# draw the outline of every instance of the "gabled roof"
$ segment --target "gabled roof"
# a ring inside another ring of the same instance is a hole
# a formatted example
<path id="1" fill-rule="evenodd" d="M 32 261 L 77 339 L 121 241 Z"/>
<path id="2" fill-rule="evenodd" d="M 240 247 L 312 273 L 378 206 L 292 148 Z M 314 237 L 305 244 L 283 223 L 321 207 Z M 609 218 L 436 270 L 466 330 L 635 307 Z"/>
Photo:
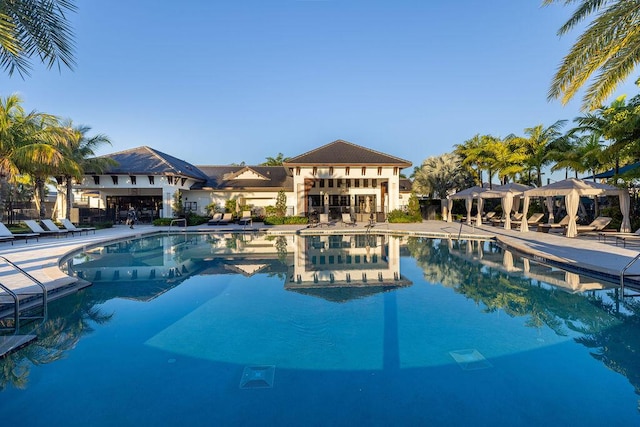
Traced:
<path id="1" fill-rule="evenodd" d="M 328 165 L 368 165 L 397 166 L 403 168 L 411 166 L 411 162 L 357 145 L 343 140 L 337 140 L 308 152 L 289 159 L 283 163 L 285 167 L 311 165 L 315 166 Z"/>
<path id="2" fill-rule="evenodd" d="M 195 166 L 187 162 L 146 146 L 139 147 L 103 156 L 100 158 L 111 158 L 117 162 L 117 166 L 108 167 L 105 173 L 114 175 L 118 174 L 135 175 L 178 175 L 193 178 L 199 180 L 206 180 L 207 176 Z"/>
<path id="3" fill-rule="evenodd" d="M 284 189 L 288 191 L 293 191 L 293 180 L 286 169 L 281 166 L 197 166 L 207 177 L 207 181 L 191 188 L 194 189 L 202 188 L 221 189 L 226 189 L 231 188 L 240 190 L 241 189 L 252 188 L 257 189 L 261 188 L 268 189 Z M 244 175 L 248 171 L 253 171 L 258 177 L 255 179 L 247 179 L 239 176 Z"/>

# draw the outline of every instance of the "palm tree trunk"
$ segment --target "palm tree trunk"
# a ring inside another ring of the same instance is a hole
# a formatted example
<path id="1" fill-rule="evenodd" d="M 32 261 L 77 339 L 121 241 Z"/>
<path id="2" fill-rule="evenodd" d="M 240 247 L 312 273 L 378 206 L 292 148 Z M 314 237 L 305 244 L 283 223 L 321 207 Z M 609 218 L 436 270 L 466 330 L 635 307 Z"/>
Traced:
<path id="1" fill-rule="evenodd" d="M 70 211 L 72 207 L 72 179 L 69 175 L 65 177 L 66 191 L 66 201 L 65 199 L 66 207 L 65 218 L 70 220 Z"/>

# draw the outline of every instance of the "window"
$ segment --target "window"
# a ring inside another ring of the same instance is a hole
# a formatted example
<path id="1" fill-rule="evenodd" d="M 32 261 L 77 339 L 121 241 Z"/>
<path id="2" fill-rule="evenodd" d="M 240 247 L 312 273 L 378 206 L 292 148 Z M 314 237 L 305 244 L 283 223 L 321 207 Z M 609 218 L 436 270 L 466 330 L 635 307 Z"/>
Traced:
<path id="1" fill-rule="evenodd" d="M 333 175 L 333 167 L 329 167 L 329 174 L 332 175 Z"/>
<path id="2" fill-rule="evenodd" d="M 131 185 L 136 185 L 136 176 L 130 176 Z"/>
<path id="3" fill-rule="evenodd" d="M 369 186 L 369 180 L 367 179 L 363 179 L 363 186 L 364 188 L 368 188 Z"/>
<path id="4" fill-rule="evenodd" d="M 312 175 L 315 175 L 313 176 L 317 175 L 317 167 L 313 167 L 312 171 Z"/>
<path id="5" fill-rule="evenodd" d="M 338 188 L 342 187 L 342 181 L 341 179 L 337 179 L 336 181 L 336 185 Z"/>
<path id="6" fill-rule="evenodd" d="M 351 187 L 351 179 L 346 179 L 346 187 L 349 188 Z"/>
<path id="7" fill-rule="evenodd" d="M 96 175 L 93 176 L 94 183 L 95 185 L 99 185 L 100 183 L 100 177 Z"/>
<path id="8" fill-rule="evenodd" d="M 398 175 L 399 169 L 398 167 L 394 167 L 393 173 L 394 175 Z"/>
<path id="9" fill-rule="evenodd" d="M 112 175 L 112 179 L 113 185 L 118 185 L 118 176 L 114 175 Z"/>
<path id="10" fill-rule="evenodd" d="M 360 181 L 359 179 L 355 179 L 354 182 L 354 186 L 355 188 L 359 188 L 360 186 Z"/>
<path id="11" fill-rule="evenodd" d="M 376 188 L 377 186 L 377 179 L 372 179 L 371 182 L 373 188 Z"/>
<path id="12" fill-rule="evenodd" d="M 149 183 L 150 185 L 154 185 L 154 176 L 148 176 Z"/>
<path id="13" fill-rule="evenodd" d="M 325 186 L 325 179 L 320 179 L 319 183 L 319 187 L 322 188 L 326 187 Z"/>
<path id="14" fill-rule="evenodd" d="M 350 172 L 350 167 L 345 167 L 345 175 L 348 176 L 349 176 Z"/>
<path id="15" fill-rule="evenodd" d="M 328 181 L 328 187 L 332 188 L 334 185 L 334 181 L 335 180 L 331 179 L 326 180 Z"/>
<path id="16" fill-rule="evenodd" d="M 296 175 L 300 175 L 301 169 L 300 167 L 296 167 Z"/>
<path id="17" fill-rule="evenodd" d="M 382 169 L 383 169 L 382 167 L 378 167 L 377 173 L 379 176 L 382 175 Z"/>
<path id="18" fill-rule="evenodd" d="M 364 177 L 366 174 L 366 168 L 364 165 L 361 170 L 361 173 Z"/>
<path id="19" fill-rule="evenodd" d="M 173 176 L 168 176 L 167 179 L 168 184 L 173 185 Z"/>

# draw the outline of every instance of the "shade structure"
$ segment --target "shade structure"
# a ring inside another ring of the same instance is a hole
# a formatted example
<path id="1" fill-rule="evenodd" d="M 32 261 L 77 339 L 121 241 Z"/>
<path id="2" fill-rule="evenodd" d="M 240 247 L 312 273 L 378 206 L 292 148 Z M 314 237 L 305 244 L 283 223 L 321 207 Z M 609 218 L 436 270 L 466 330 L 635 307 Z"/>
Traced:
<path id="1" fill-rule="evenodd" d="M 608 184 L 599 183 L 572 178 L 555 182 L 548 185 L 524 191 L 525 199 L 523 210 L 524 218 L 526 216 L 530 197 L 543 197 L 564 196 L 566 209 L 569 216 L 569 222 L 566 235 L 568 237 L 574 237 L 577 235 L 576 220 L 580 196 L 587 196 L 616 195 L 619 197 L 621 210 L 623 215 L 623 219 L 620 230 L 622 232 L 630 232 L 631 230 L 629 215 L 629 208 L 630 204 L 628 191 Z"/>
<path id="2" fill-rule="evenodd" d="M 450 199 L 464 199 L 466 203 L 467 215 L 467 224 L 471 225 L 471 211 L 472 207 L 473 199 L 479 199 L 481 194 L 488 190 L 484 188 L 479 186 L 474 186 L 461 191 L 449 196 Z M 482 209 L 482 205 L 480 202 L 478 205 L 478 211 L 477 220 L 481 221 L 477 224 L 481 224 Z"/>
<path id="3" fill-rule="evenodd" d="M 514 207 L 514 198 L 523 196 L 524 192 L 533 188 L 524 184 L 514 183 L 509 183 L 483 192 L 479 197 L 486 198 L 500 198 L 503 211 L 504 223 L 504 229 L 511 229 L 511 212 Z M 526 227 L 526 216 L 523 221 L 522 227 Z M 518 208 L 515 204 L 516 212 Z"/>

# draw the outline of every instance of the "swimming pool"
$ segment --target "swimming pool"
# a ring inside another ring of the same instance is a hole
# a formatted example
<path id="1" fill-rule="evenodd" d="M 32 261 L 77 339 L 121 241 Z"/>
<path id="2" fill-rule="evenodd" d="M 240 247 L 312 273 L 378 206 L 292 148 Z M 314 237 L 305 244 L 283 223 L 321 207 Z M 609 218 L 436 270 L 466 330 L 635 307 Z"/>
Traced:
<path id="1" fill-rule="evenodd" d="M 195 235 L 159 235 L 92 248 L 67 260 L 69 271 L 95 283 L 90 288 L 50 304 L 49 318 L 38 330 L 39 342 L 0 360 L 0 419 L 7 425 L 373 425 L 638 425 L 640 381 L 640 303 L 635 299 L 621 299 L 605 284 L 515 257 L 491 242 L 455 241 L 375 235 L 331 236 Z"/>

